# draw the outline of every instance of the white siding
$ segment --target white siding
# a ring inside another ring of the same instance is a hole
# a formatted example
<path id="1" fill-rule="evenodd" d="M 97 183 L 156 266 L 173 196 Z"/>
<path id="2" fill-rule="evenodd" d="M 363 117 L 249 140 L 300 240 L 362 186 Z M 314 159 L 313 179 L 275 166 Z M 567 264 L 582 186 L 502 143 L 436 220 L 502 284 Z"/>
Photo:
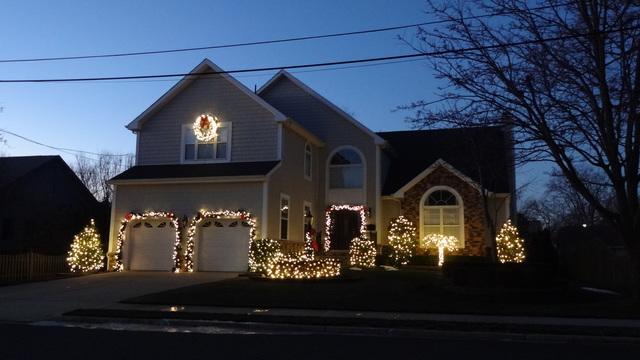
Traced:
<path id="1" fill-rule="evenodd" d="M 194 81 L 147 120 L 138 134 L 138 142 L 137 165 L 171 164 L 180 163 L 182 124 L 191 124 L 201 113 L 211 113 L 217 116 L 221 121 L 233 123 L 231 161 L 260 161 L 275 160 L 277 156 L 277 126 L 274 115 L 229 81 L 220 76 L 208 76 Z"/>

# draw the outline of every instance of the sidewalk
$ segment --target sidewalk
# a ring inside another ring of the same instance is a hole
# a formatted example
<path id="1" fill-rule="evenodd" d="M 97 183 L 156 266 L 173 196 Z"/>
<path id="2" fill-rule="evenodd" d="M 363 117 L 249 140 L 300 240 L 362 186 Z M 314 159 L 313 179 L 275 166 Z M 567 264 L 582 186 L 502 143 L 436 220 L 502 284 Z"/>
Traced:
<path id="1" fill-rule="evenodd" d="M 64 314 L 69 319 L 115 319 L 127 321 L 155 320 L 168 321 L 172 320 L 201 322 L 216 321 L 244 323 L 279 324 L 306 326 L 401 329 L 476 332 L 492 332 L 530 334 L 620 337 L 640 339 L 640 319 L 613 319 L 579 318 L 507 316 L 446 314 L 371 312 L 323 310 L 288 309 L 277 308 L 267 309 L 225 307 L 143 305 L 129 304 L 115 304 L 106 308 L 94 309 L 80 309 Z"/>

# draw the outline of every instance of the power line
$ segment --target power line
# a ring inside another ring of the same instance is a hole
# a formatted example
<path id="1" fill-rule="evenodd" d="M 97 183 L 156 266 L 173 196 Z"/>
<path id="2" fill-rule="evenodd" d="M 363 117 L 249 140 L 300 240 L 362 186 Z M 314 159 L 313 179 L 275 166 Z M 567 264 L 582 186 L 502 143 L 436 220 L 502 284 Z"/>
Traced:
<path id="1" fill-rule="evenodd" d="M 64 152 L 68 154 L 84 157 L 82 154 L 101 156 L 118 157 L 129 156 L 132 154 L 104 154 L 76 149 L 60 147 L 50 145 L 31 139 L 24 136 L 5 129 L 0 128 L 0 132 L 8 134 L 19 138 L 28 142 L 32 143 L 55 150 Z M 94 161 L 97 159 L 91 158 L 86 158 Z"/>
<path id="2" fill-rule="evenodd" d="M 153 79 L 210 75 L 228 74 L 247 73 L 288 69 L 317 68 L 322 67 L 354 64 L 371 63 L 383 61 L 417 58 L 450 54 L 510 47 L 537 44 L 548 42 L 565 40 L 595 35 L 634 30 L 640 29 L 640 25 L 633 27 L 605 30 L 594 32 L 567 35 L 538 39 L 525 40 L 517 42 L 495 44 L 491 45 L 452 49 L 391 56 L 379 57 L 317 63 L 300 64 L 243 69 L 223 71 L 212 71 L 197 73 L 181 73 L 146 75 L 114 76 L 102 77 L 66 78 L 30 79 L 0 79 L 0 83 L 52 83 L 75 82 L 102 81 L 148 79 Z"/>
<path id="3" fill-rule="evenodd" d="M 497 12 L 453 19 L 444 19 L 418 23 L 388 27 L 378 28 L 336 33 L 294 37 L 238 43 L 224 44 L 195 47 L 158 50 L 132 52 L 110 53 L 70 56 L 28 58 L 8 59 L 0 59 L 0 63 L 15 63 L 34 62 L 57 61 L 124 57 L 165 54 L 231 48 L 272 44 L 313 40 L 377 33 L 412 28 L 416 28 L 421 26 L 436 25 L 456 21 L 464 21 L 512 14 L 514 11 L 502 11 Z M 531 8 L 527 11 L 533 11 L 561 7 L 568 5 L 570 3 L 562 3 L 564 4 L 549 5 Z"/>

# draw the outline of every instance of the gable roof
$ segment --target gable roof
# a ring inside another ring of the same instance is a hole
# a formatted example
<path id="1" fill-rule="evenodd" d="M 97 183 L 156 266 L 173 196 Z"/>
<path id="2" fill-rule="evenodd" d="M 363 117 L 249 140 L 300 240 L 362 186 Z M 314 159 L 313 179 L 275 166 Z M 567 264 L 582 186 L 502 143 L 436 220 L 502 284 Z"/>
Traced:
<path id="1" fill-rule="evenodd" d="M 145 165 L 143 166 L 134 166 L 113 178 L 109 181 L 115 183 L 133 180 L 187 179 L 192 178 L 200 178 L 197 180 L 202 180 L 202 178 L 229 177 L 239 177 L 262 176 L 268 175 L 279 163 L 279 161 L 256 161 L 254 162 L 236 162 L 220 163 L 198 164 Z"/>
<path id="2" fill-rule="evenodd" d="M 379 145 L 385 144 L 385 140 L 353 117 L 324 97 L 305 84 L 290 73 L 283 69 L 281 69 L 274 76 L 258 89 L 257 94 L 261 96 L 269 88 L 279 80 L 283 78 L 286 78 L 304 91 L 321 102 L 342 117 L 359 129 L 374 139 L 374 142 Z"/>
<path id="3" fill-rule="evenodd" d="M 479 187 L 481 183 L 488 190 L 498 193 L 509 193 L 513 190 L 511 184 L 513 173 L 512 161 L 510 155 L 511 150 L 503 127 L 473 127 L 465 128 L 384 132 L 377 133 L 389 143 L 391 149 L 387 153 L 390 159 L 390 165 L 383 186 L 383 195 L 390 195 L 399 192 L 408 184 L 427 175 L 434 166 L 444 166 L 466 181 Z M 481 174 L 486 178 L 481 182 Z"/>
<path id="4" fill-rule="evenodd" d="M 205 75 L 215 73 L 228 81 L 239 89 L 267 110 L 273 114 L 276 121 L 284 121 L 287 117 L 245 86 L 240 82 L 211 61 L 206 58 L 188 74 L 186 75 L 142 113 L 127 125 L 126 128 L 132 131 L 139 130 L 145 121 L 158 111 L 162 107 L 190 85 L 194 80 L 198 79 L 201 75 Z"/>
<path id="5" fill-rule="evenodd" d="M 0 188 L 14 182 L 22 178 L 43 165 L 51 161 L 58 160 L 63 161 L 60 156 L 54 155 L 56 156 L 31 156 L 9 157 L 0 157 Z"/>

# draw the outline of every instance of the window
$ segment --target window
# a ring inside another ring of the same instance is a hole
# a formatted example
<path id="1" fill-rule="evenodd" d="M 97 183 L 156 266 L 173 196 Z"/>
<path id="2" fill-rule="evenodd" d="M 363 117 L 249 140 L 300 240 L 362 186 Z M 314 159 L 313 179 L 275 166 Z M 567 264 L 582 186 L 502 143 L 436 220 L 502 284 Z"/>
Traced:
<path id="1" fill-rule="evenodd" d="M 230 160 L 231 123 L 220 123 L 217 131 L 218 135 L 212 141 L 206 142 L 198 141 L 195 136 L 190 125 L 183 125 L 183 141 L 184 145 L 183 154 L 183 161 L 201 161 L 205 162 L 226 161 Z"/>
<path id="2" fill-rule="evenodd" d="M 289 220 L 290 200 L 289 196 L 281 193 L 280 200 L 280 239 L 284 240 L 288 240 L 289 226 Z"/>
<path id="3" fill-rule="evenodd" d="M 427 194 L 422 207 L 422 216 L 423 236 L 434 233 L 455 236 L 458 240 L 460 245 L 464 244 L 463 207 L 458 196 L 449 190 L 443 189 L 432 189 Z"/>
<path id="4" fill-rule="evenodd" d="M 311 180 L 312 174 L 312 149 L 309 143 L 305 143 L 304 165 L 304 175 L 305 179 L 310 180 Z"/>
<path id="5" fill-rule="evenodd" d="M 329 184 L 330 188 L 339 188 L 358 189 L 363 187 L 363 161 L 360 155 L 354 149 L 343 149 L 334 154 L 330 159 L 329 172 Z"/>

